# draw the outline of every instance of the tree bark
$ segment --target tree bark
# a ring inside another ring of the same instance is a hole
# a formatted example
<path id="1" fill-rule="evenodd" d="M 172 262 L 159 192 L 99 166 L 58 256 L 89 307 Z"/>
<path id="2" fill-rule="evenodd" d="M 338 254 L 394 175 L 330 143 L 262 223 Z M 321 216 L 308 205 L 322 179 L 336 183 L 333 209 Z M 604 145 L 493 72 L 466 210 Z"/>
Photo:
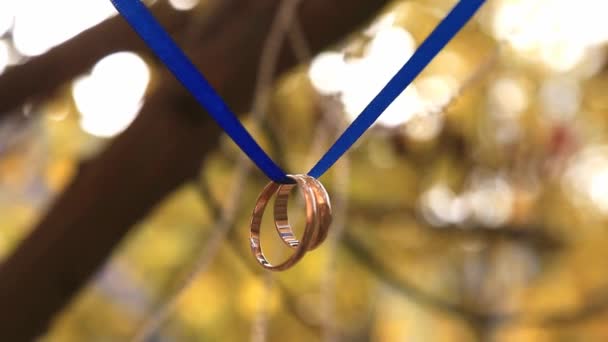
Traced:
<path id="1" fill-rule="evenodd" d="M 173 191 L 197 175 L 207 153 L 213 149 L 221 132 L 212 120 L 201 111 L 193 99 L 164 71 L 161 85 L 150 98 L 133 124 L 94 159 L 85 163 L 73 180 L 41 219 L 32 232 L 0 268 L 0 341 L 26 341 L 44 334 L 56 313 L 61 310 L 105 261 L 114 248 L 136 223 Z M 239 0 L 230 12 L 222 12 L 220 18 L 212 18 L 218 25 L 207 26 L 199 41 L 186 51 L 197 62 L 200 69 L 236 112 L 246 110 L 250 104 L 260 52 L 278 4 L 277 0 Z M 314 53 L 353 31 L 386 4 L 387 0 L 306 0 L 299 11 L 299 20 Z M 93 62 L 92 52 L 88 59 L 63 76 L 54 76 L 42 85 L 31 84 L 12 90 L 15 101 L 0 101 L 0 111 L 19 105 L 21 101 L 68 80 Z M 111 33 L 123 30 L 125 24 L 118 19 L 110 19 L 116 27 L 105 27 L 102 39 L 93 44 L 131 48 L 142 45 Z M 56 71 L 48 70 L 61 58 L 61 54 L 54 57 L 40 56 L 54 62 L 39 62 L 32 72 L 50 75 Z M 297 63 L 289 49 L 283 49 L 277 72 L 283 72 Z M 8 74 L 0 78 L 0 89 L 10 89 L 9 76 L 18 82 L 17 76 Z M 75 47 L 81 36 L 66 44 Z M 124 39 L 130 44 L 116 43 Z M 99 30 L 94 28 L 85 34 Z"/>

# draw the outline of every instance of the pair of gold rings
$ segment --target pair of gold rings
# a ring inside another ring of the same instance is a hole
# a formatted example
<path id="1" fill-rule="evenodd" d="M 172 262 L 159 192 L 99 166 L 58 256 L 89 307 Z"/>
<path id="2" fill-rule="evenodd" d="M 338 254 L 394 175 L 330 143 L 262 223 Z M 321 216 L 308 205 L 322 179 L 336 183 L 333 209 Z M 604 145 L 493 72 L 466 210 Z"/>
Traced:
<path id="1" fill-rule="evenodd" d="M 285 270 L 296 264 L 307 252 L 316 248 L 326 239 L 332 218 L 331 205 L 327 191 L 319 181 L 313 177 L 306 175 L 287 175 L 290 179 L 294 180 L 296 184 L 280 184 L 272 181 L 265 187 L 258 198 L 253 211 L 250 228 L 250 244 L 252 252 L 256 259 L 264 268 L 275 271 Z M 260 232 L 263 214 L 270 200 L 275 194 L 274 209 L 274 215 L 275 227 L 282 241 L 295 251 L 287 260 L 279 264 L 274 265 L 269 262 L 263 253 L 260 241 Z M 296 237 L 288 219 L 287 206 L 289 195 L 296 186 L 304 196 L 306 215 L 306 222 L 303 234 L 300 240 Z"/>

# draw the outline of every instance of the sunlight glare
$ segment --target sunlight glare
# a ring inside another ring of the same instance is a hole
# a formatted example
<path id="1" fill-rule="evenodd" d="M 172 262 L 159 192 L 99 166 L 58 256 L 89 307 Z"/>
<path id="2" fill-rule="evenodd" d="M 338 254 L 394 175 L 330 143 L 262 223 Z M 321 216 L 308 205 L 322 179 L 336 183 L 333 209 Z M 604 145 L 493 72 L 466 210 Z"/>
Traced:
<path id="1" fill-rule="evenodd" d="M 169 2 L 176 10 L 185 11 L 190 10 L 197 6 L 199 4 L 200 0 L 169 0 Z"/>
<path id="2" fill-rule="evenodd" d="M 14 20 L 15 10 L 17 6 L 17 0 L 0 0 L 0 37 L 4 35 L 12 28 Z"/>
<path id="3" fill-rule="evenodd" d="M 579 196 L 572 196 L 571 199 L 575 200 L 585 198 L 596 208 L 604 214 L 608 214 L 608 146 L 600 146 L 596 145 L 587 148 L 577 154 L 570 162 L 563 178 L 563 185 L 567 193 L 572 193 Z"/>
<path id="4" fill-rule="evenodd" d="M 322 95 L 333 95 L 341 92 L 343 88 L 343 81 L 345 78 L 346 65 L 343 53 L 331 52 L 324 52 L 315 57 L 310 66 L 308 75 L 314 88 Z"/>
<path id="5" fill-rule="evenodd" d="M 13 33 L 15 46 L 20 53 L 27 56 L 34 56 L 42 54 L 51 48 L 75 36 L 84 30 L 97 24 L 116 13 L 110 1 L 104 0 L 56 0 L 52 1 L 40 0 L 19 0 L 16 6 Z"/>
<path id="6" fill-rule="evenodd" d="M 479 222 L 490 228 L 500 226 L 508 221 L 512 214 L 514 201 L 514 197 L 512 189 L 509 183 L 503 177 L 492 177 L 488 178 L 482 178 L 476 180 L 472 190 L 468 195 L 474 217 Z"/>
<path id="7" fill-rule="evenodd" d="M 392 77 L 395 72 L 412 56 L 416 48 L 416 43 L 412 35 L 404 29 L 399 27 L 390 27 L 379 30 L 368 45 L 365 52 L 366 57 L 374 60 L 379 68 L 386 67 L 381 71 L 387 74 L 384 76 Z"/>
<path id="8" fill-rule="evenodd" d="M 513 211 L 514 196 L 511 186 L 503 177 L 476 177 L 473 181 L 471 188 L 457 196 L 450 188 L 443 184 L 436 184 L 426 191 L 421 198 L 421 211 L 426 220 L 434 226 L 444 226 L 448 224 L 460 225 L 473 220 L 480 223 L 488 228 L 495 228 L 507 222 L 511 216 Z"/>
<path id="9" fill-rule="evenodd" d="M 518 80 L 508 77 L 502 77 L 494 81 L 489 90 L 488 105 L 489 112 L 495 117 L 505 119 L 512 119 L 518 117 L 522 111 L 528 107 L 529 101 L 528 95 L 522 85 Z"/>
<path id="10" fill-rule="evenodd" d="M 456 94 L 457 88 L 457 82 L 453 77 L 447 76 L 428 76 L 417 81 L 416 85 L 419 92 L 420 98 L 424 103 L 425 109 L 432 112 L 439 110 L 448 104 Z"/>
<path id="11" fill-rule="evenodd" d="M 457 225 L 465 222 L 471 216 L 471 206 L 466 196 L 458 196 L 448 187 L 444 184 L 435 184 L 421 197 L 422 213 L 426 220 L 431 224 L 439 227 L 451 224 Z"/>
<path id="12" fill-rule="evenodd" d="M 443 184 L 435 184 L 427 191 L 424 194 L 421 198 L 422 214 L 429 223 L 435 226 L 443 226 L 450 223 L 450 210 L 451 204 L 455 197 L 454 193 L 450 188 Z"/>
<path id="13" fill-rule="evenodd" d="M 408 137 L 414 140 L 422 142 L 431 140 L 437 137 L 441 131 L 443 127 L 444 122 L 444 116 L 438 113 L 437 114 L 417 115 L 408 122 L 406 126 L 406 133 Z"/>
<path id="14" fill-rule="evenodd" d="M 344 53 L 334 52 L 327 52 L 319 54 L 312 62 L 308 74 L 309 78 L 316 91 L 323 95 L 338 95 L 349 119 L 354 120 L 394 75 L 413 54 L 416 47 L 415 41 L 411 34 L 402 28 L 392 26 L 395 16 L 387 15 L 380 20 L 368 30 L 368 34 L 375 34 L 366 47 L 363 56 L 346 58 Z M 397 127 L 407 122 L 415 115 L 422 111 L 424 102 L 420 98 L 416 86 L 410 85 L 387 109 L 377 120 L 377 124 L 387 127 Z"/>
<path id="15" fill-rule="evenodd" d="M 571 70 L 583 61 L 591 48 L 604 44 L 608 41 L 608 25 L 605 25 L 605 15 L 608 11 L 608 1 L 588 0 L 573 1 L 569 0 L 539 0 L 535 1 L 519 0 L 497 0 L 498 5 L 495 13 L 493 27 L 494 34 L 498 39 L 506 41 L 523 57 L 543 63 L 555 71 L 564 72 Z"/>
<path id="16" fill-rule="evenodd" d="M 144 95 L 150 79 L 150 71 L 145 62 L 136 54 L 129 52 L 120 52 L 108 56 L 98 62 L 93 69 L 90 75 L 85 76 L 75 81 L 73 85 L 73 96 L 77 107 L 81 114 L 81 128 L 92 135 L 103 137 L 111 137 L 118 134 L 128 127 L 135 118 L 141 108 Z"/>
<path id="17" fill-rule="evenodd" d="M 352 121 L 377 94 L 412 55 L 416 48 L 414 40 L 410 33 L 399 27 L 387 27 L 379 30 L 367 47 L 363 58 L 354 58 L 347 61 L 345 76 L 341 98 L 346 112 Z M 422 110 L 422 103 L 415 85 L 410 85 L 387 109 L 379 118 L 377 124 L 388 127 L 395 127 L 405 123 Z"/>
<path id="18" fill-rule="evenodd" d="M 579 110 L 581 102 L 581 92 L 579 84 L 575 81 L 569 78 L 563 77 L 556 77 L 544 81 L 541 87 L 539 97 L 542 105 L 543 113 L 554 120 L 565 120 L 573 118 Z"/>

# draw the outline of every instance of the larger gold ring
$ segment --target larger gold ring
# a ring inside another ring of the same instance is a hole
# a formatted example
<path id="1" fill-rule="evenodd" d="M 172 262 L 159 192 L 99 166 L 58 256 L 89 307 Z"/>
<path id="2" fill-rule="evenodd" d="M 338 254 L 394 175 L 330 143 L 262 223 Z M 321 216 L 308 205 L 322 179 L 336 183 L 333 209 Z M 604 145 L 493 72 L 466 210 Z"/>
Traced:
<path id="1" fill-rule="evenodd" d="M 302 259 L 306 252 L 317 247 L 326 238 L 331 220 L 331 208 L 328 195 L 321 183 L 312 177 L 303 175 L 288 175 L 291 179 L 295 180 L 296 184 L 288 185 L 271 182 L 265 187 L 258 198 L 253 211 L 250 228 L 250 246 L 253 254 L 258 262 L 266 269 L 277 271 L 288 269 Z M 274 265 L 268 261 L 263 252 L 260 240 L 260 233 L 263 214 L 270 200 L 276 194 L 278 194 L 275 203 L 275 226 L 282 240 L 289 246 L 295 249 L 294 253 L 286 260 L 280 264 Z M 306 222 L 302 237 L 299 241 L 295 236 L 287 217 L 287 200 L 290 192 L 295 186 L 299 187 L 304 198 L 306 214 Z"/>

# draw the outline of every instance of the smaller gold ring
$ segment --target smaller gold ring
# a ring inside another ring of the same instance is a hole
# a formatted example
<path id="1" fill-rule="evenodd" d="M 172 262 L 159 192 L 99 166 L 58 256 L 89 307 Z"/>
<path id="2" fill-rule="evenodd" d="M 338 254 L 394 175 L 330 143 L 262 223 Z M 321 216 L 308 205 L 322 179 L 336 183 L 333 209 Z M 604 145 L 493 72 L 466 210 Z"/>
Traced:
<path id="1" fill-rule="evenodd" d="M 296 181 L 296 184 L 281 184 L 278 189 L 274 204 L 274 210 L 275 226 L 280 237 L 288 246 L 295 249 L 299 247 L 300 241 L 296 238 L 288 218 L 288 201 L 289 195 L 293 188 L 297 186 L 303 190 L 306 188 L 311 188 L 314 194 L 317 206 L 319 224 L 318 229 L 313 232 L 312 240 L 308 248 L 310 250 L 317 248 L 327 237 L 332 218 L 331 206 L 328 193 L 321 183 L 313 177 L 306 175 L 289 175 L 288 177 Z"/>
<path id="2" fill-rule="evenodd" d="M 303 186 L 302 191 L 305 199 L 306 223 L 301 241 L 300 240 L 294 253 L 285 261 L 276 265 L 271 264 L 265 256 L 264 256 L 260 241 L 260 233 L 262 218 L 267 205 L 270 200 L 278 191 L 280 184 L 271 181 L 263 190 L 258 198 L 252 214 L 250 229 L 250 247 L 257 261 L 266 269 L 277 271 L 288 269 L 298 262 L 305 254 L 308 250 L 312 240 L 314 232 L 318 229 L 319 222 L 318 217 L 316 197 L 312 188 Z M 304 182 L 296 179 L 298 183 Z"/>

